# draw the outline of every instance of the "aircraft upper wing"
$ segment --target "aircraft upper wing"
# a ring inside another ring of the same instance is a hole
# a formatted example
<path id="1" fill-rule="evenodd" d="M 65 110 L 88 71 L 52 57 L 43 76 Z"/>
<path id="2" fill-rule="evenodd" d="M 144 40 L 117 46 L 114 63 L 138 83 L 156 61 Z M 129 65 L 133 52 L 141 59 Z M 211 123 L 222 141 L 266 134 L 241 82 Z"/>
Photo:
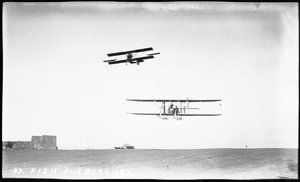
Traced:
<path id="1" fill-rule="evenodd" d="M 151 47 L 147 48 L 139 49 L 134 50 L 121 52 L 111 53 L 107 54 L 109 57 L 112 56 L 125 55 L 123 54 L 135 53 L 139 52 L 150 51 L 154 49 Z"/>
<path id="2" fill-rule="evenodd" d="M 156 55 L 161 53 L 149 53 L 151 54 L 146 54 L 149 55 Z"/>
<path id="3" fill-rule="evenodd" d="M 176 115 L 181 116 L 218 116 L 222 114 L 182 114 L 180 113 Z M 174 114 L 164 113 L 166 114 L 154 113 L 127 113 L 127 114 L 142 115 L 159 115 L 170 116 L 174 116 Z"/>
<path id="4" fill-rule="evenodd" d="M 160 115 L 160 113 L 126 113 L 128 114 L 141 115 Z"/>
<path id="5" fill-rule="evenodd" d="M 154 58 L 153 56 L 145 56 L 143 57 L 138 57 L 130 59 L 131 60 L 126 59 L 113 61 L 108 61 L 108 64 L 115 64 L 129 62 L 133 61 L 137 61 L 141 60 Z M 139 61 L 141 62 L 143 61 Z"/>
<path id="6" fill-rule="evenodd" d="M 131 101 L 146 102 L 214 102 L 221 101 L 220 99 L 210 100 L 197 100 L 181 99 L 178 100 L 174 99 L 167 100 L 163 99 L 127 99 L 127 101 Z"/>
<path id="7" fill-rule="evenodd" d="M 218 116 L 223 114 L 180 114 L 180 113 L 177 115 L 182 116 Z"/>

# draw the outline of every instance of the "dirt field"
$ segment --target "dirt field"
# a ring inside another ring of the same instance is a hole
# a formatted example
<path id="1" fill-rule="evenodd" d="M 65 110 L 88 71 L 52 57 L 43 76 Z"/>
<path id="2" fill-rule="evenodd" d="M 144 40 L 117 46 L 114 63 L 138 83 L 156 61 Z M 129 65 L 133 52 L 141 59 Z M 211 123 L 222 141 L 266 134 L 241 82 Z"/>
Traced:
<path id="1" fill-rule="evenodd" d="M 66 178 L 70 179 L 79 178 L 96 178 L 98 179 L 121 178 L 174 179 L 254 179 L 259 179 L 298 178 L 298 149 L 203 149 L 181 150 L 156 150 L 148 149 L 126 150 L 112 150 L 58 150 L 54 151 L 40 150 L 3 150 L 3 167 L 2 176 L 5 178 Z"/>

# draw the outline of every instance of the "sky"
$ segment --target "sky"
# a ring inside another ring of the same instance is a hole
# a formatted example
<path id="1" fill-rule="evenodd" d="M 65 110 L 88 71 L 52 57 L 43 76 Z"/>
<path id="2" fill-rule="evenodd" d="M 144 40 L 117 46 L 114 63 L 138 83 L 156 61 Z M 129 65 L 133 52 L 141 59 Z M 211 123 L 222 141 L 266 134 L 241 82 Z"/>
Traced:
<path id="1" fill-rule="evenodd" d="M 127 143 L 141 149 L 187 149 L 210 148 L 253 148 L 298 148 L 298 104 L 299 42 L 298 8 L 297 3 L 233 3 L 183 2 L 134 2 L 130 3 L 106 2 L 20 3 L 6 2 L 3 6 L 3 91 L 2 141 L 30 141 L 32 135 L 56 135 L 58 149 L 108 149 Z M 185 117 L 181 120 L 162 120 L 155 116 L 143 116 L 126 114 L 132 112 L 160 112 L 160 103 L 138 103 L 126 101 L 126 99 L 188 99 L 221 99 L 221 103 L 191 103 L 190 107 L 199 107 L 198 113 L 219 113 L 223 115 L 211 117 Z M 160 54 L 138 65 L 134 64 L 130 65 L 123 64 L 109 65 L 103 62 L 109 53 L 142 48 L 151 47 Z"/>

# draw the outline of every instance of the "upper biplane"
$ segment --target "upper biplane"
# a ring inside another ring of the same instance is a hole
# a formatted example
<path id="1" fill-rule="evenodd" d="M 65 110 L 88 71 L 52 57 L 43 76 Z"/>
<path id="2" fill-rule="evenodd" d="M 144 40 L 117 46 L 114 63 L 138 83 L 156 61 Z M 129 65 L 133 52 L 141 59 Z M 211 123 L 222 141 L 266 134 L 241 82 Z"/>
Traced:
<path id="1" fill-rule="evenodd" d="M 187 114 L 185 110 L 198 109 L 200 108 L 191 108 L 189 103 L 192 102 L 217 102 L 221 101 L 220 99 L 210 100 L 193 100 L 185 99 L 187 100 L 178 99 L 180 100 L 173 99 L 169 100 L 159 99 L 141 99 L 143 100 L 135 99 L 127 99 L 127 101 L 147 102 L 160 102 L 162 103 L 160 112 L 158 113 L 129 113 L 127 114 L 144 115 L 157 115 L 159 118 L 164 119 L 168 119 L 168 116 L 173 116 L 174 119 L 181 120 L 182 118 L 182 116 L 218 116 L 222 114 Z M 169 103 L 168 109 L 166 112 L 166 103 Z M 177 103 L 177 105 L 172 104 L 174 103 Z M 180 107 L 179 105 L 180 103 Z"/>
<path id="2" fill-rule="evenodd" d="M 136 63 L 138 66 L 140 62 L 144 62 L 144 60 L 149 59 L 155 58 L 154 57 L 154 55 L 159 54 L 161 53 L 154 53 L 140 54 L 140 52 L 152 51 L 154 49 L 151 47 L 147 48 L 133 50 L 120 52 L 106 54 L 110 57 L 117 56 L 122 56 L 114 59 L 105 60 L 102 62 L 106 62 L 109 64 L 113 64 L 126 63 L 127 66 L 127 63 L 131 63 L 132 64 Z M 124 56 L 125 54 L 125 58 Z"/>

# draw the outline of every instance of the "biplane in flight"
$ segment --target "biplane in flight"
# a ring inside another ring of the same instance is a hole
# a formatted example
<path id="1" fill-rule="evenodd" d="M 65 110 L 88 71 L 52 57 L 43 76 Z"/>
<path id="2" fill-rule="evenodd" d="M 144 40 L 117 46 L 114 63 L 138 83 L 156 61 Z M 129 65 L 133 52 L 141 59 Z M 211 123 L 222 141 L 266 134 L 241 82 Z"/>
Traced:
<path id="1" fill-rule="evenodd" d="M 220 99 L 212 100 L 190 100 L 188 99 L 184 100 L 178 99 L 180 100 L 173 99 L 169 100 L 159 99 L 146 99 L 142 100 L 136 99 L 127 99 L 127 101 L 146 102 L 160 102 L 162 103 L 160 112 L 158 113 L 129 113 L 127 114 L 144 115 L 155 115 L 162 119 L 168 119 L 168 117 L 173 116 L 174 119 L 181 120 L 183 116 L 218 116 L 222 114 L 190 114 L 186 113 L 186 110 L 197 109 L 201 109 L 199 108 L 191 108 L 189 103 L 194 102 L 217 102 L 221 101 Z M 166 110 L 166 103 L 170 104 L 169 105 L 167 111 Z M 174 103 L 177 103 L 177 105 L 172 104 Z"/>
<path id="2" fill-rule="evenodd" d="M 127 66 L 127 63 L 135 64 L 140 65 L 138 64 L 145 61 L 143 60 L 155 58 L 153 56 L 161 53 L 145 53 L 141 54 L 141 52 L 151 51 L 154 49 L 151 47 L 148 48 L 139 49 L 133 50 L 120 52 L 110 53 L 106 55 L 109 57 L 116 57 L 113 59 L 105 60 L 102 62 L 106 62 L 111 65 L 112 64 L 126 63 Z M 119 56 L 117 57 L 114 56 Z"/>

